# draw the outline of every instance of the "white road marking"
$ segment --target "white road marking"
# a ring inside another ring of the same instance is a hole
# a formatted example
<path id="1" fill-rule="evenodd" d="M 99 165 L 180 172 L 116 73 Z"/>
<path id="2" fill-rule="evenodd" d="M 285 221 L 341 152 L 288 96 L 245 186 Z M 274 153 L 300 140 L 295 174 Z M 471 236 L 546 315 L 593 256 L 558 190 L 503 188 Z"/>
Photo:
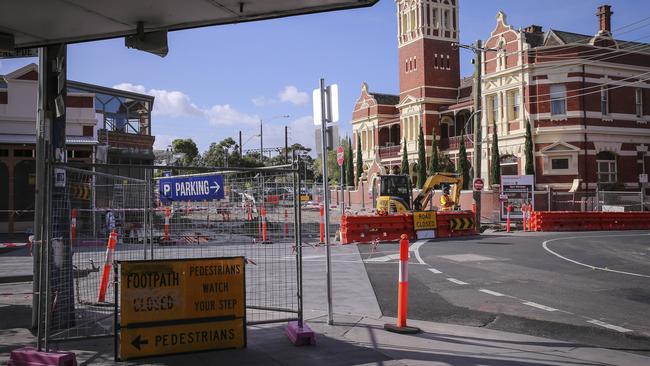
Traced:
<path id="1" fill-rule="evenodd" d="M 367 262 L 386 262 L 392 260 L 396 260 L 400 258 L 400 254 L 398 253 L 396 254 L 391 254 L 384 256 L 367 259 L 364 260 Z"/>
<path id="2" fill-rule="evenodd" d="M 447 278 L 448 281 L 455 283 L 459 285 L 468 285 L 468 283 L 462 281 L 454 278 Z"/>
<path id="3" fill-rule="evenodd" d="M 435 274 L 441 274 L 442 272 L 434 268 L 429 268 L 428 270 Z"/>
<path id="4" fill-rule="evenodd" d="M 608 237 L 600 235 L 601 236 L 585 236 L 569 237 L 559 238 L 547 240 L 542 243 L 543 248 L 550 253 L 562 259 L 573 263 L 582 266 L 589 268 L 593 270 L 598 270 L 640 277 L 650 278 L 650 275 L 641 274 L 630 272 L 614 270 L 607 268 L 602 267 L 598 267 L 580 262 L 566 257 L 552 250 L 548 247 L 548 243 L 555 241 L 562 240 L 574 239 L 591 238 L 599 238 Z M 634 236 L 640 236 L 646 234 L 633 234 L 629 235 L 617 235 L 611 237 Z"/>
<path id="5" fill-rule="evenodd" d="M 588 323 L 594 324 L 599 326 L 617 331 L 622 333 L 631 332 L 632 330 L 622 327 L 610 324 L 597 320 L 589 320 Z"/>
<path id="6" fill-rule="evenodd" d="M 415 241 L 409 248 L 409 251 L 413 251 L 415 256 L 415 257 L 420 264 L 426 264 L 421 257 L 419 253 L 419 248 L 428 241 L 425 240 Z"/>
<path id="7" fill-rule="evenodd" d="M 498 297 L 507 296 L 503 294 L 498 292 L 493 291 L 486 289 L 481 289 L 478 291 L 495 296 L 500 296 Z"/>
<path id="8" fill-rule="evenodd" d="M 524 304 L 533 307 L 541 309 L 549 312 L 558 311 L 558 309 L 557 309 L 540 304 L 533 302 L 528 301 L 523 303 Z"/>

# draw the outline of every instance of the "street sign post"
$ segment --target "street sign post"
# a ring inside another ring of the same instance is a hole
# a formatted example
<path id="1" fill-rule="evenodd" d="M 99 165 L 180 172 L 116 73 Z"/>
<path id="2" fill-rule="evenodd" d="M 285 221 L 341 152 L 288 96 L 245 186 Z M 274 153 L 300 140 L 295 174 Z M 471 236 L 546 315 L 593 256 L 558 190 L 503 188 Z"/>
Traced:
<path id="1" fill-rule="evenodd" d="M 344 151 L 343 146 L 339 146 L 337 150 L 337 162 L 339 167 L 341 167 L 343 166 L 344 158 Z"/>
<path id="2" fill-rule="evenodd" d="M 245 298 L 244 257 L 173 260 L 126 261 L 120 263 L 120 301 L 121 305 L 119 353 L 121 360 L 157 355 L 225 348 L 241 348 L 246 346 L 245 325 Z"/>
<path id="3" fill-rule="evenodd" d="M 225 197 L 224 191 L 223 176 L 215 173 L 210 175 L 171 177 L 167 177 L 159 179 L 159 193 L 161 202 L 166 203 L 173 201 L 192 201 L 219 200 Z"/>
<path id="4" fill-rule="evenodd" d="M 473 182 L 473 187 L 474 191 L 482 191 L 484 188 L 484 180 L 481 178 L 475 178 Z"/>

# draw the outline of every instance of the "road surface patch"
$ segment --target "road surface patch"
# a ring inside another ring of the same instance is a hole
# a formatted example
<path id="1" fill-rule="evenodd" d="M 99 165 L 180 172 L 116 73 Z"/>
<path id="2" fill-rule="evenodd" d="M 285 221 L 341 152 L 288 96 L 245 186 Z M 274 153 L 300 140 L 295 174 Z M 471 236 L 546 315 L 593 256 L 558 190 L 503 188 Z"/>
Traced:
<path id="1" fill-rule="evenodd" d="M 438 257 L 446 259 L 457 262 L 467 262 L 486 261 L 490 261 L 495 260 L 495 258 L 474 254 L 458 254 L 456 255 L 442 255 L 438 256 Z"/>
<path id="2" fill-rule="evenodd" d="M 468 285 L 468 283 L 454 278 L 447 278 L 448 281 L 455 283 L 459 285 Z"/>

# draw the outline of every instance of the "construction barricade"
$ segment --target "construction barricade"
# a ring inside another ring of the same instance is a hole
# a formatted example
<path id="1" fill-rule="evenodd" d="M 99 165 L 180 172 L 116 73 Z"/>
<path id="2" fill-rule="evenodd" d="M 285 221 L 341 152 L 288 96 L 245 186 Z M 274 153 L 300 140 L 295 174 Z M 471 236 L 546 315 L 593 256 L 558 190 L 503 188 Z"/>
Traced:
<path id="1" fill-rule="evenodd" d="M 414 222 L 412 213 L 407 214 L 385 215 L 344 215 L 341 219 L 341 241 L 343 244 L 358 243 L 369 243 L 375 240 L 388 241 L 395 241 L 400 239 L 402 234 L 407 233 L 410 239 L 415 237 Z M 436 214 L 436 220 L 435 237 L 445 238 L 452 237 L 472 236 L 478 234 L 474 222 L 474 213 L 471 211 L 452 211 L 448 212 L 438 211 Z"/>
<path id="2" fill-rule="evenodd" d="M 650 212 L 588 212 L 566 211 L 536 211 L 532 213 L 531 226 L 531 230 L 536 231 L 544 231 L 548 232 L 557 231 L 588 231 L 611 230 L 637 230 L 650 229 Z"/>

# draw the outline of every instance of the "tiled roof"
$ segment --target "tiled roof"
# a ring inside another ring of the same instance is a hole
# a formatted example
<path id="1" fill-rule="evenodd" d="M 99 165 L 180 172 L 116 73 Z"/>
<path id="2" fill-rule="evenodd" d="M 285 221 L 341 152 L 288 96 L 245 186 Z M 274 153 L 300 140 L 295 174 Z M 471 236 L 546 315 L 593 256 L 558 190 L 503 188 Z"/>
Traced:
<path id="1" fill-rule="evenodd" d="M 396 105 L 399 103 L 400 97 L 397 95 L 386 94 L 378 93 L 368 93 L 372 96 L 373 96 L 379 105 Z"/>
<path id="2" fill-rule="evenodd" d="M 588 44 L 593 37 L 593 36 L 570 32 L 555 30 L 551 29 L 550 32 L 552 32 L 565 43 L 577 43 Z M 619 49 L 626 50 L 633 50 L 639 52 L 646 52 L 650 53 L 650 44 L 646 43 L 637 42 L 621 40 L 615 40 Z"/>

